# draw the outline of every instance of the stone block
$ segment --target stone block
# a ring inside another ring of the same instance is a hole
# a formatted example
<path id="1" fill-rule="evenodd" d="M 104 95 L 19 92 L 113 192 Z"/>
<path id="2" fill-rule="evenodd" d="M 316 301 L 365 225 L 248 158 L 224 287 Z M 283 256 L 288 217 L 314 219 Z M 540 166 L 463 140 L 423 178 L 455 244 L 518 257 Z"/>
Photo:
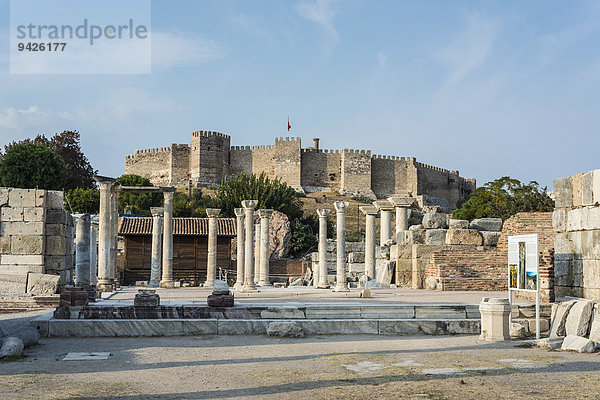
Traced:
<path id="1" fill-rule="evenodd" d="M 555 232 L 565 232 L 567 229 L 567 210 L 563 208 L 558 208 L 554 210 L 552 218 L 553 226 Z"/>
<path id="2" fill-rule="evenodd" d="M 59 271 L 73 268 L 74 266 L 72 262 L 74 260 L 70 257 L 62 256 L 45 256 L 45 265 L 48 270 Z"/>
<path id="3" fill-rule="evenodd" d="M 463 319 L 467 318 L 465 306 L 441 305 L 419 305 L 415 307 L 415 318 L 418 319 Z"/>
<path id="4" fill-rule="evenodd" d="M 44 235 L 44 222 L 0 222 L 0 236 L 13 235 Z"/>
<path id="5" fill-rule="evenodd" d="M 19 222 L 24 221 L 24 207 L 1 207 L 1 213 L 0 220 L 4 222 Z"/>
<path id="6" fill-rule="evenodd" d="M 590 208 L 586 209 L 585 218 L 582 222 L 582 228 L 585 230 L 600 230 L 600 207 Z"/>
<path id="7" fill-rule="evenodd" d="M 46 214 L 46 223 L 51 224 L 60 224 L 67 225 L 68 221 L 67 219 L 67 215 L 65 211 L 61 209 L 47 209 Z"/>
<path id="8" fill-rule="evenodd" d="M 0 263 L 2 266 L 7 265 L 44 265 L 44 255 L 20 255 L 6 254 L 2 254 L 0 257 Z"/>
<path id="9" fill-rule="evenodd" d="M 65 237 L 61 236 L 46 236 L 46 254 L 52 256 L 57 256 L 69 254 L 69 247 L 67 244 Z"/>
<path id="10" fill-rule="evenodd" d="M 0 292 L 3 296 L 8 295 L 24 295 L 27 290 L 27 273 L 8 273 L 0 272 Z"/>
<path id="11" fill-rule="evenodd" d="M 450 218 L 449 224 L 449 228 L 452 229 L 468 229 L 470 224 L 471 223 L 467 220 L 451 219 Z"/>
<path id="12" fill-rule="evenodd" d="M 590 330 L 589 339 L 592 340 L 597 343 L 600 343 L 600 313 L 596 310 L 593 314 L 593 318 Z"/>
<path id="13" fill-rule="evenodd" d="M 49 209 L 64 210 L 64 193 L 61 191 L 56 191 L 48 190 L 46 196 L 46 207 Z"/>
<path id="14" fill-rule="evenodd" d="M 582 205 L 582 178 L 583 174 L 577 174 L 572 176 L 572 206 L 577 207 L 581 207 Z"/>
<path id="15" fill-rule="evenodd" d="M 526 336 L 527 330 L 523 324 L 516 322 L 512 322 L 510 325 L 509 334 L 511 338 L 522 338 Z"/>
<path id="16" fill-rule="evenodd" d="M 589 260 L 583 259 L 582 282 L 582 286 L 585 288 L 600 288 L 600 260 Z"/>
<path id="17" fill-rule="evenodd" d="M 466 334 L 477 334 L 480 330 L 480 321 L 475 319 L 451 320 L 416 320 L 379 320 L 379 334 L 384 335 L 443 335 Z"/>
<path id="18" fill-rule="evenodd" d="M 409 244 L 425 244 L 425 240 L 426 232 L 424 229 L 413 229 L 415 230 L 410 230 L 408 231 L 409 237 Z"/>
<path id="19" fill-rule="evenodd" d="M 295 338 L 304 337 L 304 332 L 301 326 L 294 322 L 288 321 L 279 321 L 277 322 L 271 322 L 268 326 L 266 330 L 267 336 L 278 337 L 293 337 Z"/>
<path id="20" fill-rule="evenodd" d="M 8 206 L 9 200 L 9 193 L 11 190 L 11 188 L 4 187 L 0 187 L 0 207 Z"/>
<path id="21" fill-rule="evenodd" d="M 9 201 L 8 203 L 9 207 L 35 207 L 35 189 L 18 189 L 12 188 L 9 193 Z"/>
<path id="22" fill-rule="evenodd" d="M 583 217 L 584 209 L 576 209 L 568 211 L 567 216 L 567 230 L 571 232 L 572 231 L 578 231 L 582 230 L 583 223 L 582 222 Z"/>
<path id="23" fill-rule="evenodd" d="M 35 194 L 35 207 L 39 207 L 46 208 L 46 193 L 47 191 L 43 189 L 36 189 Z"/>
<path id="24" fill-rule="evenodd" d="M 319 320 L 324 319 L 361 319 L 361 310 L 360 305 L 345 307 L 341 310 L 340 307 L 333 306 L 307 305 L 305 313 L 307 319 L 315 319 Z"/>
<path id="25" fill-rule="evenodd" d="M 425 229 L 444 229 L 448 228 L 446 218 L 446 214 L 438 213 L 424 213 L 422 224 Z"/>
<path id="26" fill-rule="evenodd" d="M 568 177 L 556 178 L 553 182 L 553 188 L 555 199 L 555 208 L 569 208 L 573 205 L 572 184 L 572 177 Z"/>
<path id="27" fill-rule="evenodd" d="M 210 307 L 234 307 L 234 296 L 231 294 L 220 294 L 216 295 L 212 294 L 207 297 L 207 305 Z"/>
<path id="28" fill-rule="evenodd" d="M 393 305 L 386 305 L 382 306 L 378 305 L 367 305 L 365 306 L 361 306 L 361 319 L 407 319 L 415 317 L 415 306 L 411 305 L 403 305 L 399 306 Z"/>
<path id="29" fill-rule="evenodd" d="M 549 330 L 550 323 L 548 319 L 540 318 L 540 332 L 545 332 Z M 528 331 L 532 333 L 536 333 L 536 322 L 535 318 L 533 319 L 529 319 L 528 322 Z"/>
<path id="30" fill-rule="evenodd" d="M 276 306 L 272 307 L 269 307 L 261 312 L 261 318 L 266 319 L 304 319 L 305 317 L 304 312 L 296 307 L 282 306 Z"/>
<path id="31" fill-rule="evenodd" d="M 593 185 L 593 194 L 594 204 L 599 203 L 600 203 L 600 170 L 594 170 L 593 173 L 592 183 Z"/>
<path id="32" fill-rule="evenodd" d="M 29 273 L 27 283 L 27 293 L 38 295 L 43 295 L 54 294 L 58 291 L 60 276 L 56 275 L 35 273 Z"/>
<path id="33" fill-rule="evenodd" d="M 11 254 L 16 255 L 44 255 L 44 244 L 45 240 L 44 236 L 29 236 L 15 235 L 11 237 Z"/>
<path id="34" fill-rule="evenodd" d="M 11 247 L 10 249 L 11 243 L 11 236 L 0 236 L 0 254 L 7 254 L 11 253 Z"/>
<path id="35" fill-rule="evenodd" d="M 475 229 L 479 231 L 491 231 L 500 232 L 502 229 L 502 225 L 503 223 L 501 218 L 478 218 L 480 219 L 475 219 L 470 223 L 469 228 L 471 229 Z"/>
<path id="36" fill-rule="evenodd" d="M 348 262 L 353 263 L 364 263 L 365 261 L 365 254 L 362 252 L 350 252 L 352 253 L 348 253 Z"/>
<path id="37" fill-rule="evenodd" d="M 442 245 L 446 242 L 447 229 L 430 229 L 426 231 L 425 244 L 430 245 Z M 445 215 L 443 214 L 436 214 L 439 215 Z"/>
<path id="38" fill-rule="evenodd" d="M 219 319 L 217 323 L 218 334 L 222 335 L 226 334 L 231 335 L 260 335 L 265 334 L 268 326 L 272 321 L 266 320 L 237 320 Z"/>
<path id="39" fill-rule="evenodd" d="M 561 350 L 569 351 L 573 351 L 581 353 L 592 353 L 596 351 L 596 343 L 589 339 L 582 337 L 574 335 L 567 335 L 565 338 L 561 347 Z"/>
<path id="40" fill-rule="evenodd" d="M 301 326 L 306 335 L 342 334 L 379 334 L 378 320 L 338 320 L 334 319 L 325 321 L 319 320 L 299 320 L 294 321 Z"/>
<path id="41" fill-rule="evenodd" d="M 483 231 L 479 232 L 481 233 L 483 240 L 483 245 L 485 246 L 496 247 L 499 239 L 501 235 L 501 232 L 487 231 Z"/>
<path id="42" fill-rule="evenodd" d="M 45 234 L 49 236 L 66 236 L 66 226 L 63 224 L 46 224 L 45 229 Z"/>
<path id="43" fill-rule="evenodd" d="M 566 335 L 577 336 L 587 336 L 590 326 L 593 308 L 593 301 L 589 300 L 578 300 L 571 308 L 567 316 L 565 327 Z"/>
<path id="44" fill-rule="evenodd" d="M 581 187 L 582 197 L 582 206 L 590 206 L 594 204 L 593 191 L 593 170 L 582 175 Z"/>
<path id="45" fill-rule="evenodd" d="M 45 220 L 45 209 L 41 207 L 25 207 L 24 210 L 24 221 L 39 222 L 44 222 Z"/>
<path id="46" fill-rule="evenodd" d="M 479 307 L 481 315 L 481 332 L 480 339 L 488 341 L 501 341 L 510 339 L 510 317 L 511 307 L 507 298 L 484 298 L 480 303 Z"/>
<path id="47" fill-rule="evenodd" d="M 470 245 L 481 246 L 483 242 L 482 236 L 478 230 L 474 229 L 449 229 L 446 236 L 446 245 Z"/>

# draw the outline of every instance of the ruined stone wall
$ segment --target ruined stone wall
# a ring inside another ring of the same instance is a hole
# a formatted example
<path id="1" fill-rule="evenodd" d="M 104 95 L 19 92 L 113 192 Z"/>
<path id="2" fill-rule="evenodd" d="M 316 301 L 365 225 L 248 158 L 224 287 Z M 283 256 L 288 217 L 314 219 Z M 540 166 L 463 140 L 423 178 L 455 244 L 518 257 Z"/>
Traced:
<path id="1" fill-rule="evenodd" d="M 190 173 L 190 146 L 183 144 L 172 144 L 170 150 L 170 176 L 169 180 L 171 186 L 187 186 L 190 178 L 189 171 Z"/>
<path id="2" fill-rule="evenodd" d="M 308 192 L 325 191 L 329 190 L 336 191 L 340 190 L 341 176 L 341 156 L 339 151 L 327 150 L 303 149 L 301 157 L 301 183 L 304 190 Z"/>
<path id="3" fill-rule="evenodd" d="M 371 188 L 371 152 L 363 150 L 343 149 L 341 156 L 341 183 L 340 194 L 355 196 L 364 196 L 376 198 Z"/>
<path id="4" fill-rule="evenodd" d="M 31 189 L 0 188 L 0 292 L 17 294 L 26 292 L 39 293 L 41 282 L 48 282 L 44 275 L 48 274 L 56 276 L 54 289 L 71 282 L 73 274 L 74 249 L 73 242 L 74 233 L 72 216 L 63 209 L 63 192 Z"/>
<path id="5" fill-rule="evenodd" d="M 134 154 L 126 157 L 125 173 L 138 175 L 148 179 L 156 186 L 167 186 L 170 184 L 172 160 L 171 159 L 171 148 L 167 147 L 140 150 L 136 150 Z"/>
<path id="6" fill-rule="evenodd" d="M 229 160 L 230 136 L 218 132 L 204 131 L 193 132 L 189 166 L 190 172 L 190 177 L 194 185 L 208 185 L 219 184 L 223 178 L 229 174 Z"/>
<path id="7" fill-rule="evenodd" d="M 600 299 L 600 170 L 595 170 L 582 174 L 554 179 L 555 209 L 553 216 L 553 223 L 556 236 L 554 243 L 555 251 L 554 257 L 556 292 L 559 297 L 570 296 Z"/>
<path id="8" fill-rule="evenodd" d="M 378 198 L 384 198 L 396 194 L 406 195 L 409 193 L 416 196 L 418 192 L 418 181 L 417 170 L 414 158 L 390 156 L 373 155 L 371 162 L 371 189 Z"/>
<path id="9" fill-rule="evenodd" d="M 449 211 L 457 208 L 457 203 L 462 200 L 466 199 L 471 192 L 475 189 L 475 180 L 466 180 L 460 177 L 458 171 L 452 171 L 418 162 L 414 162 L 417 172 L 417 191 L 414 195 L 427 195 L 429 204 L 433 204 L 438 205 Z"/>

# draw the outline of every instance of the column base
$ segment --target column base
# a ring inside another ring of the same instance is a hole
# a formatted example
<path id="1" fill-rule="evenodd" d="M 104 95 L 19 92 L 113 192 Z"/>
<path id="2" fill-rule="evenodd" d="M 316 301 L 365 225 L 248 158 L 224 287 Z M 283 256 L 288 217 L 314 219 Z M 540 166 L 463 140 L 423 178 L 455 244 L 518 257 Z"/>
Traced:
<path id="1" fill-rule="evenodd" d="M 149 288 L 158 288 L 160 284 L 160 282 L 158 281 L 150 281 L 147 286 Z"/>
<path id="2" fill-rule="evenodd" d="M 114 291 L 113 288 L 113 284 L 108 281 L 99 281 L 96 286 L 96 289 L 101 292 L 110 292 Z"/>
<path id="3" fill-rule="evenodd" d="M 209 281 L 207 280 L 202 286 L 202 287 L 207 288 L 213 288 L 214 286 L 214 280 Z"/>
<path id="4" fill-rule="evenodd" d="M 330 285 L 326 284 L 319 284 L 314 288 L 319 289 L 330 289 Z"/>
<path id="5" fill-rule="evenodd" d="M 174 288 L 174 281 L 172 280 L 161 280 L 159 284 L 159 287 L 162 288 L 168 288 L 166 289 Z"/>
<path id="6" fill-rule="evenodd" d="M 336 284 L 336 285 L 334 289 L 335 292 L 349 292 L 350 290 L 346 284 L 345 283 Z"/>
<path id="7" fill-rule="evenodd" d="M 273 285 L 269 282 L 259 282 L 258 285 L 262 287 L 270 287 Z"/>
<path id="8" fill-rule="evenodd" d="M 259 291 L 254 284 L 250 285 L 243 285 L 241 289 L 240 290 L 241 293 L 248 293 L 259 292 Z"/>
<path id="9" fill-rule="evenodd" d="M 234 283 L 233 288 L 240 288 L 244 285 L 243 284 L 242 282 L 235 282 L 235 285 Z"/>

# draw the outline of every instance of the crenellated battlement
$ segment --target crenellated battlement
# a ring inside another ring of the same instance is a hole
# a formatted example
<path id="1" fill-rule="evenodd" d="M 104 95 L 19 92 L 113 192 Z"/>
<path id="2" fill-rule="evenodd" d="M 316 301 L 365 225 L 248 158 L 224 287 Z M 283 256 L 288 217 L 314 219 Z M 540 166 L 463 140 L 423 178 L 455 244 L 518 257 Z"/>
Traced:
<path id="1" fill-rule="evenodd" d="M 343 149 L 344 154 L 345 153 L 352 154 L 362 154 L 370 157 L 371 155 L 371 151 L 362 149 L 361 150 L 355 149 Z"/>
<path id="2" fill-rule="evenodd" d="M 213 136 L 220 137 L 227 139 L 230 139 L 230 136 L 219 132 L 213 131 L 197 131 L 192 133 L 193 138 L 194 137 L 209 137 Z"/>
<path id="3" fill-rule="evenodd" d="M 275 143 L 286 142 L 296 143 L 301 141 L 301 138 L 299 137 L 281 137 L 277 138 L 276 136 L 275 141 Z"/>

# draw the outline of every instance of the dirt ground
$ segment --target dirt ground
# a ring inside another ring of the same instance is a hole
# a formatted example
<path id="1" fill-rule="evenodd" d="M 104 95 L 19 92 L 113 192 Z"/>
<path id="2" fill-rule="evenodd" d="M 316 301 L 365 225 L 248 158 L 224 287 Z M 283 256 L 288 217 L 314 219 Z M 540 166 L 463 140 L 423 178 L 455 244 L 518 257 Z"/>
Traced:
<path id="1" fill-rule="evenodd" d="M 600 354 L 578 354 L 519 347 L 519 342 L 492 344 L 479 342 L 477 336 L 425 337 L 364 336 L 315 336 L 298 339 L 281 339 L 262 336 L 192 336 L 188 337 L 120 338 L 47 338 L 27 350 L 24 358 L 8 362 L 0 362 L 0 399 L 207 399 L 220 398 L 277 399 L 378 399 L 600 399 Z M 107 352 L 111 354 L 106 360 L 67 361 L 63 358 L 70 352 Z M 19 316 L 19 324 L 27 320 Z"/>

